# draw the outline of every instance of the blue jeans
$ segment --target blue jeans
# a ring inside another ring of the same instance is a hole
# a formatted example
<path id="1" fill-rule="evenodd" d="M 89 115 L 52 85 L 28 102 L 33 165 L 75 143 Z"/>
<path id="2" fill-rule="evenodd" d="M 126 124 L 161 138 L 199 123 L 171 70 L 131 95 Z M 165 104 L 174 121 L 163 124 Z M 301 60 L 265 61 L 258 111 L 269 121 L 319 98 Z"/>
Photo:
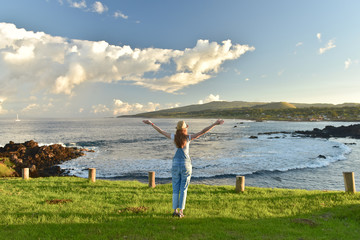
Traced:
<path id="1" fill-rule="evenodd" d="M 186 200 L 188 187 L 189 186 L 192 172 L 192 167 L 190 158 L 186 157 L 181 148 L 179 148 L 176 153 L 173 159 L 172 166 L 172 176 L 173 198 L 173 209 L 178 209 L 176 208 L 185 209 Z"/>

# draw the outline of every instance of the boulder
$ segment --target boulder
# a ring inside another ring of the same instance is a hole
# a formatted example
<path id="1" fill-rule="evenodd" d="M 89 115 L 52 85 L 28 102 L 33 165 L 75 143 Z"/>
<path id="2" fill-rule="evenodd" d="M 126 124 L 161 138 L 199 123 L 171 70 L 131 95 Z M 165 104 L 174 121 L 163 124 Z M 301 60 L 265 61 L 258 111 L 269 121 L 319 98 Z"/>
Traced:
<path id="1" fill-rule="evenodd" d="M 23 160 L 19 158 L 18 157 L 16 154 L 12 154 L 11 156 L 10 154 L 10 161 L 17 165 L 19 165 L 23 164 Z"/>
<path id="2" fill-rule="evenodd" d="M 15 143 L 11 141 L 2 148 L 0 146 L 0 157 L 5 157 L 9 158 L 11 162 L 15 163 L 15 169 L 20 176 L 21 174 L 21 169 L 25 167 L 30 168 L 30 176 L 33 177 L 52 176 L 56 176 L 61 175 L 63 171 L 57 165 L 65 161 L 71 160 L 84 155 L 87 150 L 79 149 L 75 147 L 65 147 L 59 144 L 55 144 L 47 146 L 39 146 L 37 142 L 31 140 L 24 143 Z"/>
<path id="3" fill-rule="evenodd" d="M 33 148 L 38 147 L 38 143 L 32 140 L 26 142 L 25 141 L 24 146 L 28 148 Z"/>

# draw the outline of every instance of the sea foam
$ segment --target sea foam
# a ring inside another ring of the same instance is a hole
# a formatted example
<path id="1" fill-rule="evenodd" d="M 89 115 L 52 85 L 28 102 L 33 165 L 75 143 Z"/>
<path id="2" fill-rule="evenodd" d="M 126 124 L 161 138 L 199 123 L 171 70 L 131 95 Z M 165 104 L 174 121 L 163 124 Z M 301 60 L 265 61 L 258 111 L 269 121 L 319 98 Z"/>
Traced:
<path id="1" fill-rule="evenodd" d="M 192 146 L 192 153 L 193 177 L 218 177 L 232 175 L 246 175 L 269 171 L 288 171 L 298 169 L 325 167 L 334 162 L 346 159 L 346 155 L 350 153 L 351 149 L 344 144 L 333 140 L 293 137 L 288 134 L 281 134 L 268 136 L 260 135 L 258 139 L 250 139 L 246 137 L 234 139 L 223 146 L 216 149 L 211 143 L 213 135 L 210 137 L 209 142 Z M 135 158 L 121 159 L 122 160 L 112 158 L 104 151 L 98 149 L 95 154 L 87 154 L 86 156 L 64 163 L 61 167 L 69 169 L 71 174 L 83 177 L 88 176 L 85 170 L 89 167 L 94 167 L 98 169 L 97 173 L 99 177 L 106 178 L 126 177 L 147 176 L 147 171 L 155 171 L 157 178 L 171 178 L 171 152 L 168 158 L 137 159 L 135 154 Z M 211 147 L 211 151 L 201 153 L 203 150 Z M 202 151 L 195 151 L 197 147 Z"/>

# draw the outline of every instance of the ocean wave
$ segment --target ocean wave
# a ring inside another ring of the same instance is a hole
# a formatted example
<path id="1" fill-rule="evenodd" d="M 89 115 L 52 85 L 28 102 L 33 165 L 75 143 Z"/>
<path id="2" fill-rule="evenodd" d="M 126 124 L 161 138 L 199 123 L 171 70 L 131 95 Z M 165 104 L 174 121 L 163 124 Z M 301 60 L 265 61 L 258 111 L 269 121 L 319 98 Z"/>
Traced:
<path id="1" fill-rule="evenodd" d="M 328 156 L 326 159 L 321 158 L 311 159 L 305 164 L 289 167 L 285 167 L 262 169 L 251 171 L 241 170 L 237 171 L 232 167 L 233 163 L 227 164 L 193 164 L 193 174 L 192 178 L 226 178 L 238 176 L 263 175 L 308 169 L 313 169 L 325 167 L 337 161 L 341 161 L 347 159 L 343 154 L 335 157 Z M 124 171 L 115 170 L 123 168 L 124 167 L 111 163 L 105 164 L 109 167 L 103 166 L 94 166 L 98 169 L 97 174 L 99 178 L 109 179 L 124 178 L 146 178 L 149 171 L 156 171 L 156 178 L 163 179 L 171 178 L 171 161 L 167 161 L 168 163 L 163 169 L 159 165 L 152 162 L 144 161 L 139 160 L 132 168 L 129 168 Z M 88 161 L 84 164 L 72 164 L 66 167 L 70 175 L 74 175 L 86 178 L 87 176 L 87 170 L 89 165 L 97 165 L 96 161 L 92 160 L 93 161 Z M 222 173 L 218 171 L 222 169 Z M 139 167 L 143 165 L 143 168 Z"/>
<path id="2" fill-rule="evenodd" d="M 58 144 L 64 147 L 68 147 L 67 146 L 66 144 L 61 142 L 53 143 L 54 142 L 48 143 L 43 143 L 39 142 L 38 144 L 40 147 L 43 146 L 48 146 L 56 144 Z"/>
<path id="3" fill-rule="evenodd" d="M 122 138 L 111 140 L 102 140 L 84 141 L 80 141 L 72 143 L 66 143 L 66 145 L 75 144 L 79 146 L 96 147 L 100 147 L 123 144 L 132 143 L 150 142 L 155 141 L 163 139 L 159 137 L 145 138 L 141 137 L 139 138 L 131 138 L 125 139 L 127 138 Z"/>
<path id="4" fill-rule="evenodd" d="M 231 177 L 239 175 L 247 176 L 251 175 L 268 174 L 276 172 L 285 172 L 297 170 L 321 168 L 338 161 L 346 160 L 351 148 L 345 144 L 334 140 L 300 138 L 289 135 L 281 135 L 281 138 L 270 138 L 261 136 L 257 139 L 239 138 L 224 142 L 206 142 L 202 141 L 193 146 L 195 150 L 191 149 L 192 162 L 193 168 L 193 178 L 218 178 Z M 97 168 L 97 175 L 101 178 L 140 178 L 147 177 L 148 171 L 156 171 L 156 178 L 163 179 L 171 178 L 171 159 L 172 149 L 170 153 L 166 152 L 167 143 L 152 142 L 160 138 L 137 138 L 129 142 L 142 141 L 147 141 L 146 145 L 138 144 L 131 146 L 121 144 L 117 147 L 117 143 L 122 142 L 128 143 L 130 140 L 123 139 L 119 139 L 108 142 L 100 140 L 96 141 L 76 142 L 77 145 L 89 146 L 94 145 L 100 149 L 94 154 L 87 154 L 86 156 L 64 163 L 61 167 L 69 170 L 69 174 L 87 178 L 87 173 L 84 169 L 91 167 Z M 152 154 L 161 158 L 149 158 Z M 112 147 L 109 151 L 109 146 L 116 143 L 116 147 Z M 99 146 L 104 143 L 104 147 Z M 140 153 L 142 158 L 138 158 Z M 123 150 L 117 150 L 122 147 Z"/>

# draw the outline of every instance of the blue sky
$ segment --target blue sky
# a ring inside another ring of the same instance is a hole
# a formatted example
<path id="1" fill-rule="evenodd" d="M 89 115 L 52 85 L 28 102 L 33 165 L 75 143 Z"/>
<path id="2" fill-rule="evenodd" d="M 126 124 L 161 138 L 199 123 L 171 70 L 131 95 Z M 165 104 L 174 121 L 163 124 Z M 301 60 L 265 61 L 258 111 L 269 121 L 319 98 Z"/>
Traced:
<path id="1" fill-rule="evenodd" d="M 330 0 L 308 1 L 228 0 L 224 1 L 206 0 L 187 1 L 137 0 L 122 1 L 62 0 L 20 0 L 0 1 L 0 79 L 2 87 L 0 91 L 0 117 L 11 117 L 18 114 L 23 117 L 91 117 L 114 116 L 220 100 L 231 101 L 280 101 L 310 103 L 329 103 L 360 102 L 360 30 L 359 1 L 338 1 Z"/>

